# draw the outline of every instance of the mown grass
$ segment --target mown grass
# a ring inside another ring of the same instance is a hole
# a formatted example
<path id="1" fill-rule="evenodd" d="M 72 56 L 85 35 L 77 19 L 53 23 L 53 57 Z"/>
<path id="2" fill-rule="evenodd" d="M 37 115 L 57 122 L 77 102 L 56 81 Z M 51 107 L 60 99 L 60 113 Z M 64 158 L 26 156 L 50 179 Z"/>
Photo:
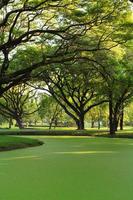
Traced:
<path id="1" fill-rule="evenodd" d="M 43 144 L 42 142 L 36 139 L 31 138 L 27 138 L 21 137 L 2 135 L 4 136 L 0 136 L 0 151 L 11 150 L 21 148 L 36 146 Z"/>
<path id="2" fill-rule="evenodd" d="M 67 200 L 133 200 L 132 184 L 133 182 L 133 144 L 132 140 L 127 139 L 83 137 L 59 136 L 51 137 L 53 136 L 36 136 L 36 138 L 40 138 L 46 144 L 38 147 L 39 148 L 25 149 L 1 153 L 0 160 L 0 198 L 3 200 Z"/>

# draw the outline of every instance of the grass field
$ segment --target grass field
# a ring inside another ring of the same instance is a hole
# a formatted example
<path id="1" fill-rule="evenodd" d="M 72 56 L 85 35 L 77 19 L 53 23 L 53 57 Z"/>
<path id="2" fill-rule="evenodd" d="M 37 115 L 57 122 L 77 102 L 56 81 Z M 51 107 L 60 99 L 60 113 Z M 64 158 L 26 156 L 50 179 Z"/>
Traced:
<path id="1" fill-rule="evenodd" d="M 45 144 L 41 146 L 37 147 L 0 153 L 0 196 L 1 200 L 45 200 L 89 200 L 133 200 L 133 192 L 132 188 L 133 184 L 133 140 L 127 139 L 96 138 L 82 137 L 65 137 L 57 136 L 52 137 L 48 136 L 38 136 L 34 138 L 41 139 Z"/>
<path id="2" fill-rule="evenodd" d="M 11 150 L 15 149 L 28 147 L 41 145 L 42 143 L 42 142 L 36 139 L 31 138 L 17 137 L 13 136 L 9 136 L 5 135 L 5 136 L 0 135 L 0 151 Z"/>

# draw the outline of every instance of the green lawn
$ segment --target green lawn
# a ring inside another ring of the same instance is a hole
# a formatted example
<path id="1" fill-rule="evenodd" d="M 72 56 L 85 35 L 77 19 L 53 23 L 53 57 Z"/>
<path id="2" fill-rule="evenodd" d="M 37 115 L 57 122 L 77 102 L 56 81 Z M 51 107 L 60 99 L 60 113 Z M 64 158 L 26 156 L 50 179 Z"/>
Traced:
<path id="1" fill-rule="evenodd" d="M 15 149 L 29 147 L 33 146 L 37 146 L 43 143 L 40 142 L 42 141 L 36 140 L 38 139 L 28 138 L 21 137 L 9 136 L 5 135 L 4 137 L 4 135 L 0 135 L 0 151 L 6 150 L 10 150 Z"/>
<path id="2" fill-rule="evenodd" d="M 62 137 L 38 136 L 37 138 L 43 140 L 45 144 L 42 146 L 0 153 L 0 198 L 3 200 L 67 200 L 124 200 L 132 200 L 133 198 L 133 140 L 129 139 L 93 138 L 85 137 Z"/>

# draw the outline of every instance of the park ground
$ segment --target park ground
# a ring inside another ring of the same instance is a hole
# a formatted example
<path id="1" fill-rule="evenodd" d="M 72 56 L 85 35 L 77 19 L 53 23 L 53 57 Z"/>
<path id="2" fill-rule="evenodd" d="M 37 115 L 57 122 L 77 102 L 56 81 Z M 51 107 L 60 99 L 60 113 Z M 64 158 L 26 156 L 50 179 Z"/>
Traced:
<path id="1" fill-rule="evenodd" d="M 80 136 L 107 136 L 109 135 L 109 131 L 108 128 L 104 127 L 100 129 L 94 128 L 88 128 L 84 130 L 78 130 L 74 127 L 59 127 L 53 128 L 50 130 L 49 131 L 48 127 L 31 127 L 23 129 L 19 129 L 18 127 L 14 127 L 10 129 L 5 127 L 1 127 L 0 130 L 0 135 L 53 135 L 67 135 L 71 136 L 71 135 L 75 136 L 79 135 Z M 133 127 L 131 126 L 126 126 L 125 125 L 124 130 L 120 131 L 118 128 L 118 132 L 117 130 L 116 134 L 117 137 L 133 138 Z"/>
<path id="2" fill-rule="evenodd" d="M 92 200 L 129 200 L 133 199 L 132 181 L 133 179 L 133 139 L 92 137 L 70 136 L 28 136 L 28 137 L 41 140 L 45 143 L 41 146 L 18 150 L 1 152 L 0 155 L 0 175 L 1 179 L 0 184 L 0 198 L 3 200 L 30 200 L 28 199 L 37 200 L 44 200 L 42 199 L 51 200 Z"/>
<path id="3" fill-rule="evenodd" d="M 0 135 L 0 151 L 6 151 L 18 149 L 23 148 L 31 147 L 41 145 L 43 144 L 43 142 L 33 138 L 15 137 L 17 136 Z"/>

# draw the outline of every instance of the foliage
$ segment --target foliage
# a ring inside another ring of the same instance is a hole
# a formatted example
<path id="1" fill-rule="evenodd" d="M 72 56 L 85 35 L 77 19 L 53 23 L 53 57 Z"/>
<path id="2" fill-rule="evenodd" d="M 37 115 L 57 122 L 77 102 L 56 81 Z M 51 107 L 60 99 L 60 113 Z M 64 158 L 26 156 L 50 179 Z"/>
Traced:
<path id="1" fill-rule="evenodd" d="M 49 68 L 46 72 L 46 70 L 40 74 L 40 79 L 41 79 L 47 84 L 48 90 L 48 91 L 69 116 L 75 121 L 79 129 L 85 128 L 84 127 L 84 118 L 86 113 L 92 108 L 106 101 L 102 96 L 99 96 L 97 89 L 99 88 L 100 91 L 100 85 L 101 83 L 99 77 L 95 74 L 93 69 L 88 67 L 82 63 L 77 63 L 72 66 L 59 66 L 55 67 L 55 66 L 51 67 L 51 71 Z M 82 64 L 82 69 L 80 68 L 80 64 Z M 82 124 L 81 122 L 82 119 Z"/>
<path id="2" fill-rule="evenodd" d="M 11 88 L 11 89 L 4 93 L 0 101 L 0 113 L 7 118 L 15 119 L 17 123 L 20 128 L 23 128 L 23 119 L 30 115 L 34 113 L 38 110 L 38 108 L 36 100 L 36 91 L 24 84 L 23 84 L 16 86 Z"/>
<path id="3" fill-rule="evenodd" d="M 59 104 L 54 100 L 52 96 L 47 96 L 46 94 L 44 95 L 43 95 L 40 103 L 40 107 L 38 111 L 40 118 L 41 116 L 42 121 L 47 123 L 49 126 L 49 128 L 50 130 L 52 126 L 55 126 L 56 127 L 58 123 L 59 119 L 60 121 L 62 117 L 62 109 Z"/>
<path id="4" fill-rule="evenodd" d="M 41 0 L 26 0 L 18 1 L 2 0 L 0 3 L 0 90 L 0 96 L 3 96 L 1 100 L 1 106 L 9 108 L 7 100 L 4 100 L 4 96 L 8 94 L 14 89 L 16 85 L 23 84 L 27 81 L 32 81 L 37 84 L 43 80 L 48 87 L 49 91 L 56 101 L 53 105 L 59 104 L 65 111 L 76 123 L 79 129 L 84 128 L 84 119 L 87 112 L 94 107 L 106 101 L 109 101 L 109 109 L 110 127 L 114 127 L 113 122 L 118 122 L 123 109 L 132 99 L 132 86 L 133 82 L 132 77 L 132 42 L 133 36 L 132 31 L 133 23 L 133 19 L 131 3 L 126 0 L 120 0 L 116 1 L 108 0 L 101 1 L 95 0 L 86 1 L 88 0 L 49 0 L 45 1 Z M 54 110 L 51 109 L 52 101 L 49 105 L 50 99 L 42 101 L 42 114 L 46 113 L 52 115 Z M 29 100 L 28 107 L 32 110 L 34 106 Z M 20 109 L 21 105 L 18 110 L 23 110 L 28 108 Z M 9 113 L 13 113 L 11 108 Z M 114 128 L 110 131 L 114 132 Z M 52 119 L 49 115 L 48 118 Z"/>

